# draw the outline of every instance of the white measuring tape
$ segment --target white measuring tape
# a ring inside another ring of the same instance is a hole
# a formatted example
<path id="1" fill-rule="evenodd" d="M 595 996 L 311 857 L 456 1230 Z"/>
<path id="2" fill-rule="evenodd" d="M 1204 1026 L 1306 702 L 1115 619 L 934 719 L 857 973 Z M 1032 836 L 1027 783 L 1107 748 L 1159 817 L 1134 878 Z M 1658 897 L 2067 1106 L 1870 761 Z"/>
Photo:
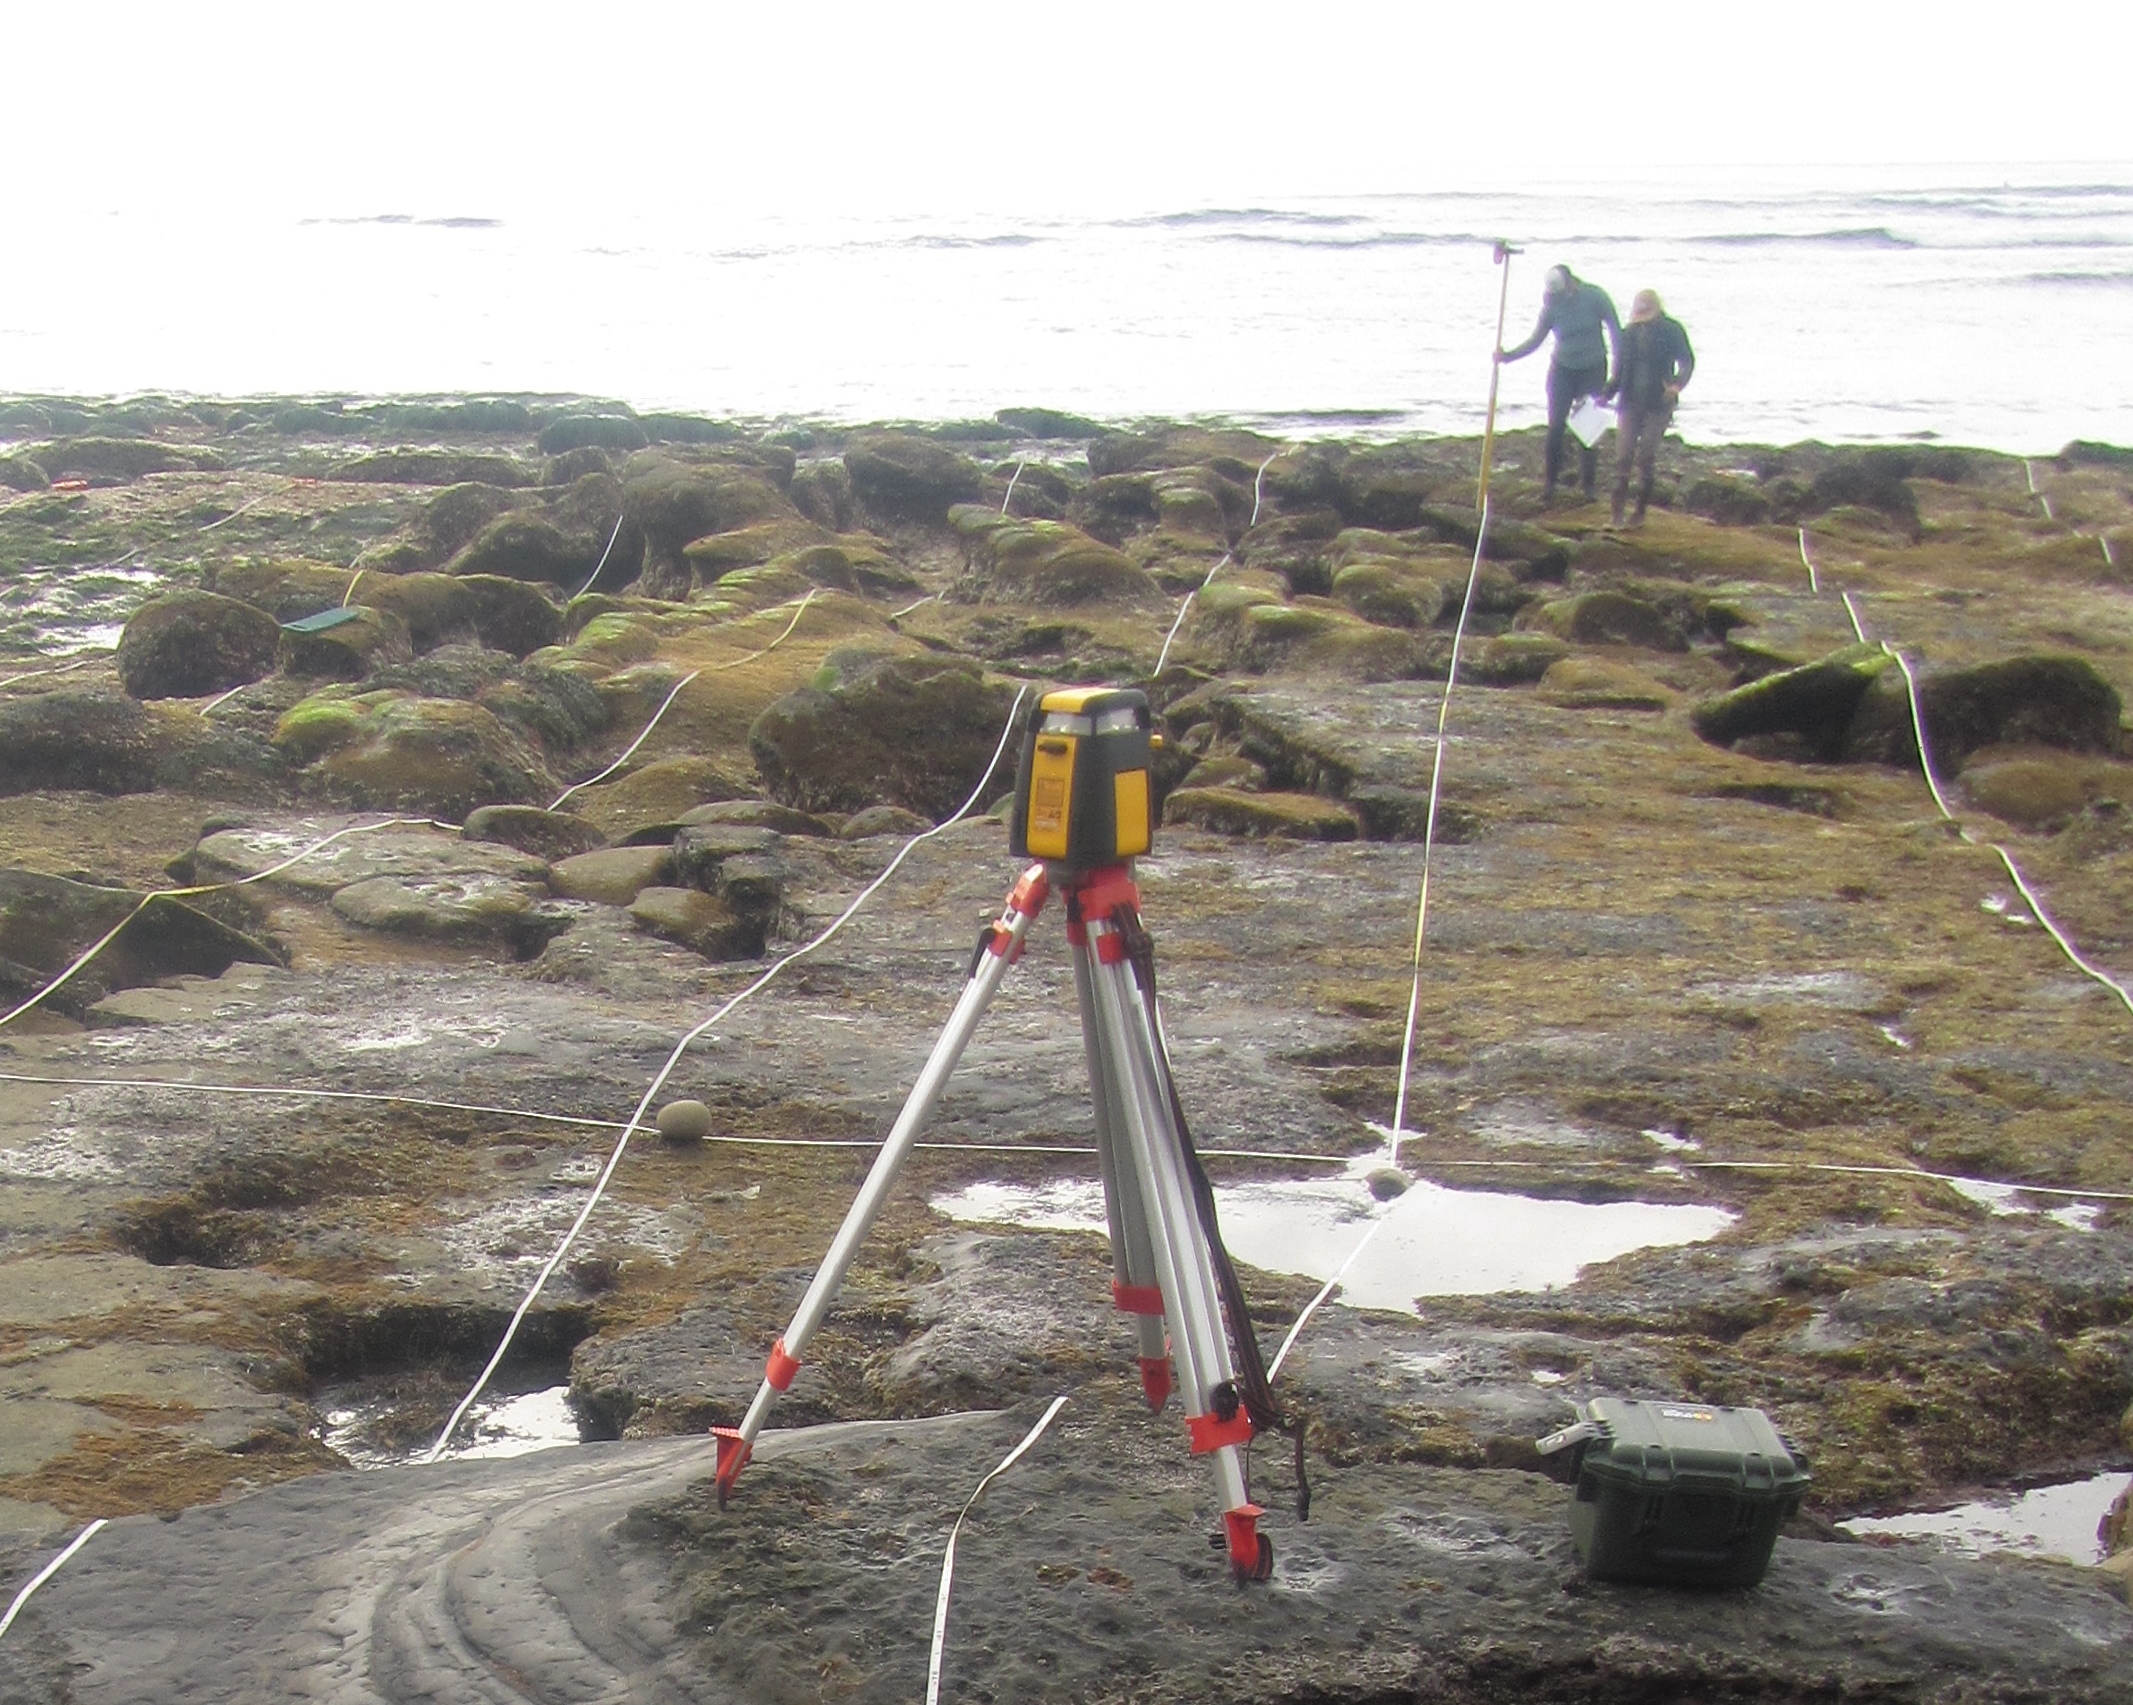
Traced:
<path id="1" fill-rule="evenodd" d="M 937 1594 L 928 1664 L 927 1705 L 938 1705 L 943 1664 L 946 1629 L 957 1544 L 965 1521 L 991 1483 L 1008 1470 L 1034 1445 L 1069 1400 L 1065 1394 L 1054 1398 L 1048 1408 L 1015 1448 L 979 1482 L 953 1524 L 945 1550 Z"/>

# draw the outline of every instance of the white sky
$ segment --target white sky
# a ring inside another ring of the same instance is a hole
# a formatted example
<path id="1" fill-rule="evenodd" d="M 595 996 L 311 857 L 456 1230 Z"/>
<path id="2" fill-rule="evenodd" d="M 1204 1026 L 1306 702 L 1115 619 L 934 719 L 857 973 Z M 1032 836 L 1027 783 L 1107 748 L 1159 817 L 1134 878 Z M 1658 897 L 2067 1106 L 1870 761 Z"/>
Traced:
<path id="1" fill-rule="evenodd" d="M 1903 0 L 1796 0 L 1792 5 L 1527 3 L 1491 6 L 1327 0 L 1283 5 L 925 0 L 567 5 L 340 0 L 339 4 L 17 4 L 4 20 L 12 226 L 38 202 L 217 213 L 487 215 L 603 208 L 633 212 L 1132 209 L 1261 201 L 1288 196 L 1630 178 L 1748 164 L 2128 161 L 2133 143 L 2122 100 L 2133 49 L 2133 6 L 2118 0 L 2026 7 Z"/>

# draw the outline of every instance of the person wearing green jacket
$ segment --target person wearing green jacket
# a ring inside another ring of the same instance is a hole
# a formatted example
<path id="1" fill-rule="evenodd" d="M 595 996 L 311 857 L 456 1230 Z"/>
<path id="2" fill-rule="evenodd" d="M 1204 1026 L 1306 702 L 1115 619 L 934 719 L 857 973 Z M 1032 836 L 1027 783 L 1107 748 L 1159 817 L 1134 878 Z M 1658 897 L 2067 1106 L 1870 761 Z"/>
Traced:
<path id="1" fill-rule="evenodd" d="M 1548 417 L 1545 457 L 1546 495 L 1552 497 L 1558 482 L 1569 415 L 1578 398 L 1599 395 L 1608 385 L 1610 346 L 1618 348 L 1621 328 L 1614 304 L 1603 289 L 1576 278 L 1566 266 L 1556 265 L 1545 276 L 1540 317 L 1531 335 L 1512 349 L 1496 351 L 1498 362 L 1515 362 L 1534 352 L 1551 333 L 1555 340 L 1547 381 Z M 1598 448 L 1580 445 L 1582 486 L 1587 501 L 1595 496 Z"/>
<path id="2" fill-rule="evenodd" d="M 1636 292 L 1627 326 L 1622 330 L 1614 376 L 1605 393 L 1617 402 L 1617 472 L 1612 499 L 1612 524 L 1622 526 L 1634 462 L 1640 482 L 1632 526 L 1642 525 L 1654 484 L 1656 455 L 1681 392 L 1695 370 L 1695 357 L 1684 328 L 1666 314 L 1658 294 L 1649 289 Z"/>

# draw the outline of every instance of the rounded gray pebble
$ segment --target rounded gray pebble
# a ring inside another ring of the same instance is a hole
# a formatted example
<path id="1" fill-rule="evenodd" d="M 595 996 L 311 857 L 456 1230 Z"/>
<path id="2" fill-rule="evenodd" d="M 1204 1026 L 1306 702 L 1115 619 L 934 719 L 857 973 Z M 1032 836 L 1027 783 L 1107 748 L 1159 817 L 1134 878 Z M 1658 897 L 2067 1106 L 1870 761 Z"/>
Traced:
<path id="1" fill-rule="evenodd" d="M 1372 1170 L 1365 1178 L 1366 1186 L 1374 1198 L 1380 1201 L 1388 1201 L 1405 1193 L 1411 1181 L 1405 1173 L 1395 1168 L 1388 1167 Z"/>
<path id="2" fill-rule="evenodd" d="M 669 1103 L 659 1109 L 655 1118 L 657 1129 L 665 1140 L 675 1143 L 700 1141 L 710 1133 L 713 1121 L 711 1111 L 703 1102 L 692 1099 L 681 1099 Z"/>

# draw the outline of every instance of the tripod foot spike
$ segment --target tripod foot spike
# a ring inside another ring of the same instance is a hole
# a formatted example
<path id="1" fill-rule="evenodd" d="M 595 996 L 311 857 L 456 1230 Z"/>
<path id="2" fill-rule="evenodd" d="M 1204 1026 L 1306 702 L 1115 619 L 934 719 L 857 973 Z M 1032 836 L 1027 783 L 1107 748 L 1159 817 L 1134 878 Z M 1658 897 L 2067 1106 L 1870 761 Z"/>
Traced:
<path id="1" fill-rule="evenodd" d="M 715 1474 L 719 1507 L 724 1508 L 732 1488 L 752 1454 L 752 1445 L 738 1428 L 716 1427 L 710 1430 L 716 1442 L 716 1457 Z"/>
<path id="2" fill-rule="evenodd" d="M 1246 1504 L 1225 1512 L 1224 1524 L 1232 1570 L 1240 1582 L 1263 1582 L 1271 1577 L 1274 1559 L 1271 1540 L 1258 1533 L 1256 1524 L 1263 1511 L 1258 1505 Z"/>
<path id="3" fill-rule="evenodd" d="M 1172 1368 L 1168 1357 L 1155 1358 L 1139 1358 L 1139 1364 L 1142 1386 L 1150 1412 L 1161 1412 L 1172 1389 Z"/>

